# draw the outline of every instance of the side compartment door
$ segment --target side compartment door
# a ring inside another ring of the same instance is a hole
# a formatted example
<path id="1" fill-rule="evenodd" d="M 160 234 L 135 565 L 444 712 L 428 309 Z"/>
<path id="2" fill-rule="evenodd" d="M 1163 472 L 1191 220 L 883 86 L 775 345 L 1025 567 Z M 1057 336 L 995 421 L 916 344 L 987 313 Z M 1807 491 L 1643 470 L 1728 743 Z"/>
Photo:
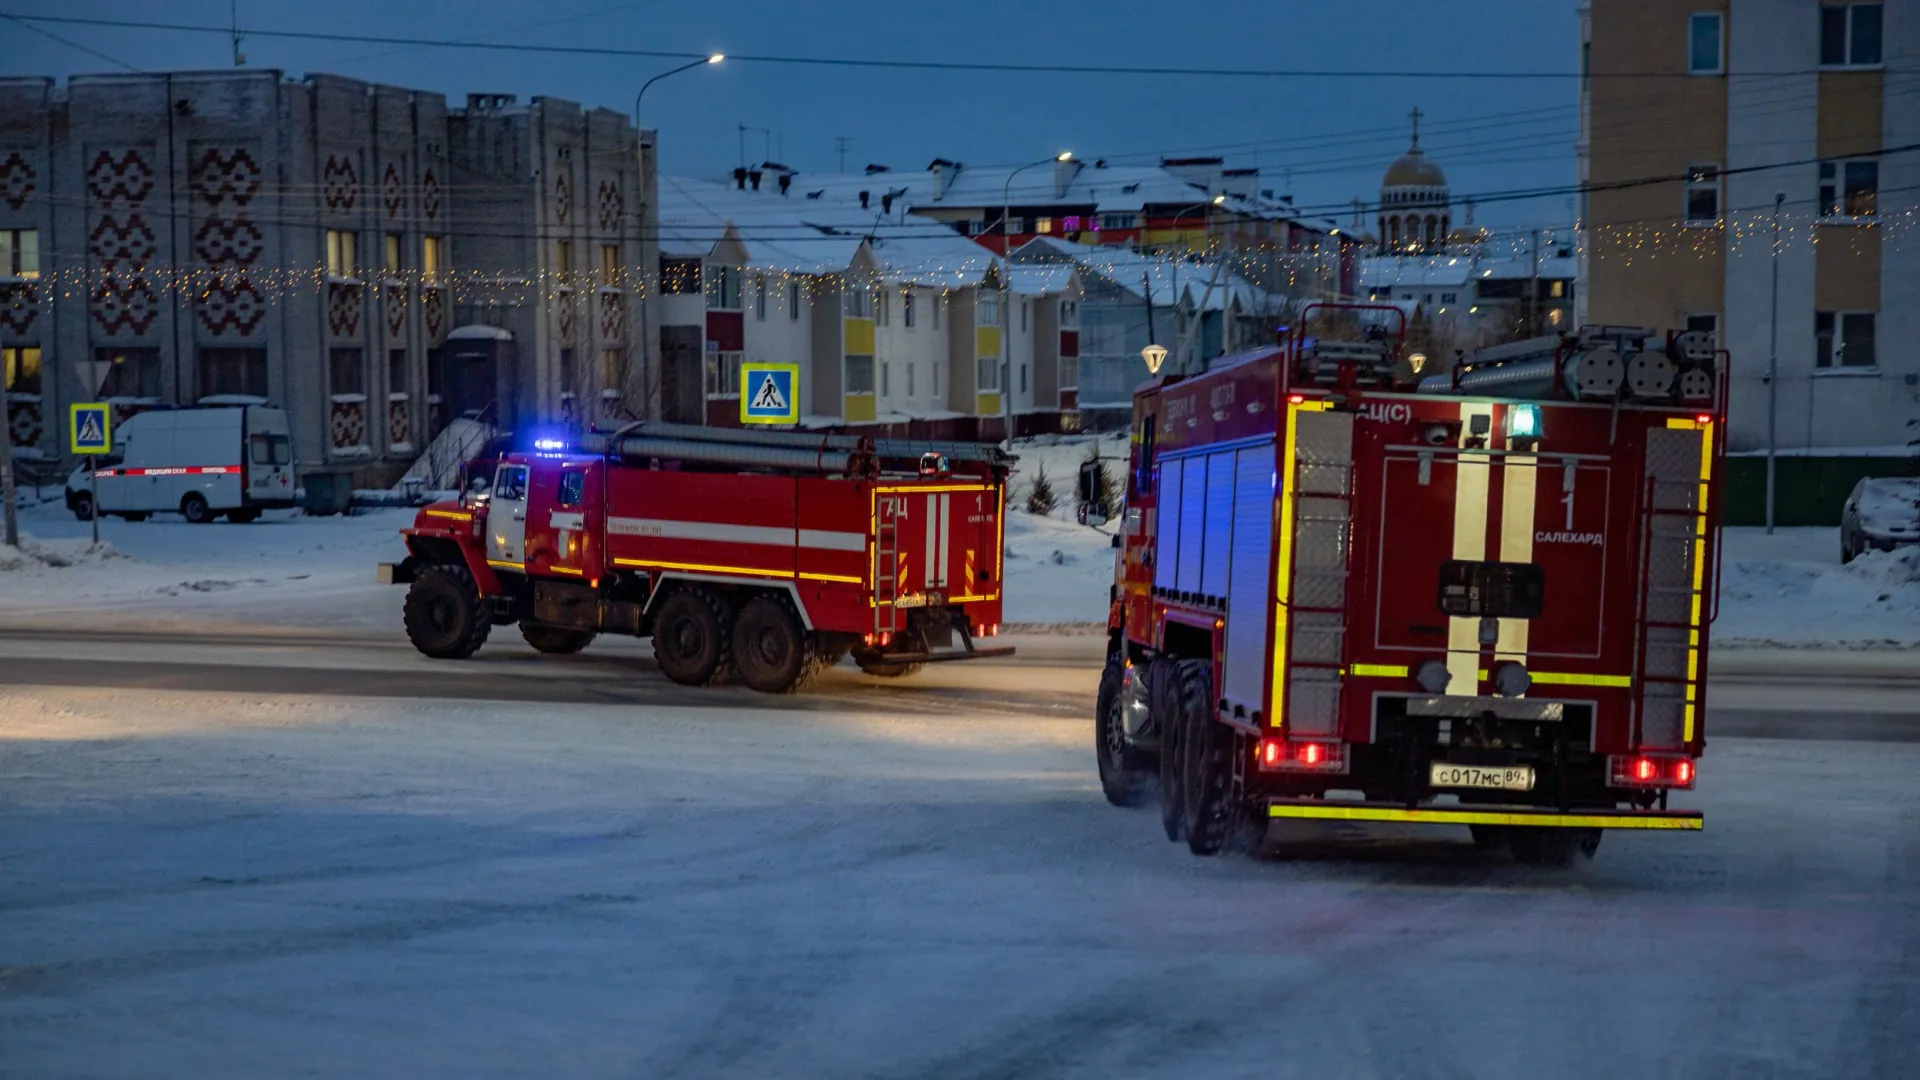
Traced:
<path id="1" fill-rule="evenodd" d="M 527 505 L 529 490 L 527 465 L 504 463 L 497 467 L 487 518 L 487 558 L 490 563 L 516 570 L 524 570 Z"/>

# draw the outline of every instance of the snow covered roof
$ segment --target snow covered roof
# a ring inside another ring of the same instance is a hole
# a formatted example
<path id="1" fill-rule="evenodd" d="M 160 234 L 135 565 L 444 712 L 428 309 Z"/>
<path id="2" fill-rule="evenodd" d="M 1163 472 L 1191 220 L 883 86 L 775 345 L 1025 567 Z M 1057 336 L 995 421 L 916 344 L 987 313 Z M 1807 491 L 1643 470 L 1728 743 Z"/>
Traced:
<path id="1" fill-rule="evenodd" d="M 1240 311 L 1252 312 L 1270 309 L 1283 301 L 1235 274 L 1216 276 L 1214 265 L 1179 258 L 1144 255 L 1114 245 L 1089 246 L 1052 237 L 1038 237 L 1016 249 L 1013 256 L 1016 271 L 1022 266 L 1068 259 L 1084 273 L 1100 277 L 1118 288 L 1144 300 L 1150 290 L 1153 304 L 1171 306 L 1178 300 L 1197 308 L 1204 304 L 1206 311 L 1223 310 L 1237 300 Z M 1210 278 L 1214 282 L 1210 295 L 1207 288 Z"/>
<path id="2" fill-rule="evenodd" d="M 1071 287 L 1075 273 L 1075 268 L 1072 263 L 1017 264 L 1010 268 L 1010 289 L 1015 293 L 1023 295 L 1044 295 L 1066 293 Z"/>
<path id="3" fill-rule="evenodd" d="M 1362 288 L 1397 287 L 1463 286 L 1474 271 L 1472 258 L 1462 256 L 1415 257 L 1383 256 L 1362 260 L 1360 281 Z"/>

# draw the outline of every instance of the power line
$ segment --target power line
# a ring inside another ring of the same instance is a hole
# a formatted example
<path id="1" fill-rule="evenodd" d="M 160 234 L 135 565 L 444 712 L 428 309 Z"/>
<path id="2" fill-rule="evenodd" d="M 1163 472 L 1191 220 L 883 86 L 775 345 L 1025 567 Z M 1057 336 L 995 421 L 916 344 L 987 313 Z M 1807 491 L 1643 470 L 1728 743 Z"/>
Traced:
<path id="1" fill-rule="evenodd" d="M 1182 76 L 1215 78 L 1448 79 L 1477 81 L 1688 78 L 1687 74 L 1555 71 L 1514 72 L 1430 69 L 1291 69 L 1122 66 L 919 60 L 728 53 L 730 62 L 839 67 L 866 69 L 926 70 L 1067 75 Z M 0 13 L 20 21 L 229 36 L 237 31 L 246 36 L 327 42 L 585 56 L 695 60 L 711 54 L 707 51 L 625 49 L 606 47 L 484 42 L 397 36 L 210 26 L 194 24 L 56 16 L 29 16 Z M 1781 76 L 1815 74 L 1818 68 L 1741 72 L 1749 76 Z"/>
<path id="2" fill-rule="evenodd" d="M 140 71 L 135 66 L 91 47 L 78 43 L 33 24 L 33 19 L 8 14 L 0 13 L 0 17 L 18 23 L 24 28 L 68 47 L 87 54 L 130 71 Z"/>

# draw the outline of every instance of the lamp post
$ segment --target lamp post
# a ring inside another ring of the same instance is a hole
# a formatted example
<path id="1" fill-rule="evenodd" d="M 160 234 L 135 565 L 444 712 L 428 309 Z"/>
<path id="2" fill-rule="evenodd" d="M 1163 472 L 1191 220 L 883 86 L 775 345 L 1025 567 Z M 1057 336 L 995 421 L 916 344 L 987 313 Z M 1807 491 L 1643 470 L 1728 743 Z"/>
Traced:
<path id="1" fill-rule="evenodd" d="M 1193 208 L 1209 208 L 1205 222 L 1205 238 L 1203 242 L 1203 251 L 1211 243 L 1211 208 L 1225 205 L 1226 195 L 1222 192 L 1203 202 L 1194 204 L 1179 211 L 1174 215 L 1174 226 L 1177 234 L 1179 219 Z M 1184 373 L 1188 366 L 1187 354 L 1192 344 L 1191 327 L 1182 326 L 1178 332 L 1173 357 L 1178 372 Z M 1200 308 L 1194 317 L 1202 321 L 1220 270 L 1225 262 L 1224 250 L 1211 272 L 1200 302 Z M 1179 306 L 1176 276 L 1175 282 L 1176 288 L 1174 300 L 1178 312 Z M 1225 305 L 1223 305 L 1223 343 L 1225 336 Z"/>
<path id="2" fill-rule="evenodd" d="M 1775 522 L 1777 399 L 1777 361 L 1780 225 L 1780 213 L 1785 197 L 1785 192 L 1776 192 L 1772 223 L 1770 333 L 1768 376 L 1768 437 L 1766 462 L 1765 531 L 1768 536 L 1773 534 Z"/>
<path id="3" fill-rule="evenodd" d="M 1010 190 L 1013 179 L 1025 170 L 1043 165 L 1070 162 L 1074 155 L 1069 151 L 1062 151 L 1054 156 L 1018 166 L 1009 173 L 1003 186 L 1003 212 L 1000 224 L 1002 235 L 1002 260 L 1001 347 L 1002 359 L 1000 375 L 1000 388 L 1005 426 L 1003 443 L 1011 447 L 1013 420 L 1011 379 L 1011 256 L 1012 233 L 1010 229 Z"/>
<path id="4" fill-rule="evenodd" d="M 725 55 L 718 52 L 655 75 L 644 82 L 636 94 L 633 121 L 636 133 L 636 165 L 639 175 L 641 198 L 639 202 L 637 224 L 640 235 L 642 265 L 638 279 L 641 291 L 639 299 L 641 334 L 640 346 L 642 371 L 640 408 L 643 416 L 647 415 L 652 392 L 650 359 L 651 351 L 651 337 L 649 313 L 652 298 L 647 289 L 652 267 L 647 266 L 645 241 L 648 206 L 646 201 L 645 166 L 645 146 L 641 132 L 641 102 L 648 88 L 664 78 L 699 67 L 719 64 Z"/>

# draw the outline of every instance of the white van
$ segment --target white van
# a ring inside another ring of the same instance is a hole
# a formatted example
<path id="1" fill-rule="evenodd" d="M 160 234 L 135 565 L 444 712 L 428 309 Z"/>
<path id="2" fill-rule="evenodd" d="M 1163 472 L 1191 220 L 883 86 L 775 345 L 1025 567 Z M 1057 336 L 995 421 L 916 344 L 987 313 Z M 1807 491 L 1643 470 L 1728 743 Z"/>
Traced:
<path id="1" fill-rule="evenodd" d="M 265 509 L 295 506 L 293 469 L 288 420 L 283 409 L 255 404 L 204 404 L 190 407 L 157 409 L 137 414 L 115 428 L 113 452 L 74 470 L 66 484 L 66 502 L 77 518 L 88 521 L 96 511 L 138 522 L 153 513 L 177 512 L 193 523 L 206 523 L 223 514 L 234 523 L 252 522 Z M 97 468 L 98 507 L 89 486 L 88 469 Z"/>

